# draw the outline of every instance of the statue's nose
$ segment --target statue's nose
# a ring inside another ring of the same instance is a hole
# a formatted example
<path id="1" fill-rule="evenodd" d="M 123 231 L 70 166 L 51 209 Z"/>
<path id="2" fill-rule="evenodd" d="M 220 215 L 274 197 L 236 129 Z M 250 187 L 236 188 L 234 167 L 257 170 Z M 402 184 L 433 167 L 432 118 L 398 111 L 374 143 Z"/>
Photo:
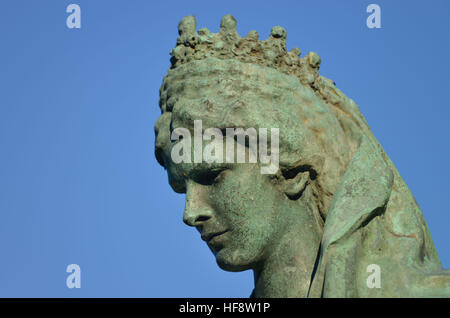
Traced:
<path id="1" fill-rule="evenodd" d="M 204 222 L 211 218 L 212 214 L 210 210 L 206 209 L 200 209 L 202 210 L 193 211 L 189 211 L 189 212 L 185 210 L 185 212 L 183 216 L 183 222 L 188 225 L 191 226 L 198 226 L 202 224 Z"/>
<path id="2" fill-rule="evenodd" d="M 212 217 L 212 210 L 206 203 L 202 201 L 201 196 L 201 189 L 192 185 L 188 185 L 187 188 L 186 197 L 185 208 L 183 216 L 183 222 L 190 226 L 198 226 Z"/>

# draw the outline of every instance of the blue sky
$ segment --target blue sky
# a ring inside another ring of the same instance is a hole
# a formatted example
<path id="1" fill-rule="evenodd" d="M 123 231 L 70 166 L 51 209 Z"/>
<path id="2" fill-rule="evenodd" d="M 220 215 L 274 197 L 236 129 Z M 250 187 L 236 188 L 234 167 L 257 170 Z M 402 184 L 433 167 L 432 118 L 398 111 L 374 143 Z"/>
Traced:
<path id="1" fill-rule="evenodd" d="M 356 101 L 376 136 L 404 178 L 422 209 L 444 267 L 450 268 L 449 230 L 450 214 L 445 200 L 450 195 L 450 169 L 448 165 L 450 127 L 449 123 L 450 23 L 448 16 L 450 2 L 443 0 L 423 1 L 334 1 L 149 1 L 61 0 L 33 1 L 9 0 L 2 2 L 0 17 L 1 48 L 0 53 L 0 216 L 0 297 L 247 297 L 252 292 L 253 280 L 251 272 L 227 273 L 217 267 L 213 256 L 196 231 L 183 224 L 184 195 L 174 193 L 169 186 L 165 172 L 155 161 L 153 124 L 159 115 L 158 100 L 159 86 L 169 66 L 169 52 L 177 39 L 177 24 L 182 17 L 192 14 L 197 17 L 197 25 L 217 33 L 222 15 L 230 13 L 237 17 L 239 34 L 244 35 L 254 28 L 262 39 L 267 38 L 272 27 L 279 24 L 287 29 L 287 49 L 299 46 L 303 54 L 315 50 L 322 58 L 321 74 L 334 80 L 339 88 Z M 80 264 L 82 274 L 82 289 L 66 288 L 66 266 L 72 263 Z M 371 2 L 381 5 L 382 29 L 366 28 L 366 8 Z M 66 8 L 71 2 L 81 5 L 82 29 L 68 29 Z"/>

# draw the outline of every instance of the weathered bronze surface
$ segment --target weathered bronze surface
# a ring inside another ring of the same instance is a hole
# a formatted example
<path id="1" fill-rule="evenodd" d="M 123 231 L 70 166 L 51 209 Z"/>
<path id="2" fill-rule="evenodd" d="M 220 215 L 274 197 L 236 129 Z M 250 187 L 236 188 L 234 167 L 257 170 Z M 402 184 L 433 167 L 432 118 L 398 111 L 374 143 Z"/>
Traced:
<path id="1" fill-rule="evenodd" d="M 313 52 L 300 59 L 300 49 L 287 52 L 285 47 L 286 31 L 280 27 L 274 27 L 268 40 L 259 41 L 257 31 L 251 31 L 246 38 L 237 35 L 235 18 L 227 14 L 222 20 L 219 33 L 214 34 L 203 28 L 197 31 L 193 16 L 186 17 L 179 23 L 179 36 L 176 47 L 171 51 L 171 67 L 160 89 L 160 106 L 162 113 L 155 125 L 157 159 L 167 170 L 170 184 L 176 192 L 186 193 L 185 223 L 198 229 L 215 256 L 219 267 L 229 271 L 253 270 L 255 279 L 254 297 L 450 297 L 450 271 L 443 270 L 421 211 L 406 184 L 374 136 L 354 101 L 343 94 L 331 80 L 319 75 L 320 57 Z M 174 163 L 171 157 L 172 146 L 171 132 L 178 127 L 193 129 L 193 120 L 202 120 L 203 128 L 214 127 L 224 130 L 231 127 L 279 127 L 279 169 L 276 174 L 261 174 L 258 163 Z M 375 287 L 368 285 L 371 263 L 380 268 L 380 285 Z"/>

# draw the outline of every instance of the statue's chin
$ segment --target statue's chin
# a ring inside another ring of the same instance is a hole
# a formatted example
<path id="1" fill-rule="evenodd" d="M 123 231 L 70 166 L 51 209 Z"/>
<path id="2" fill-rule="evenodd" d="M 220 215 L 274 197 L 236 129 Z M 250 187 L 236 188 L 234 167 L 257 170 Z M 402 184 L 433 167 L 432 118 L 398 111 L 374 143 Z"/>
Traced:
<path id="1" fill-rule="evenodd" d="M 223 270 L 231 272 L 239 272 L 251 269 L 250 266 L 246 265 L 238 265 L 226 263 L 221 262 L 217 261 L 218 266 Z"/>
<path id="2" fill-rule="evenodd" d="M 238 272 L 248 270 L 253 268 L 249 262 L 240 258 L 232 257 L 232 255 L 227 254 L 225 251 L 221 250 L 216 255 L 216 261 L 219 267 L 223 270 L 231 272 Z"/>

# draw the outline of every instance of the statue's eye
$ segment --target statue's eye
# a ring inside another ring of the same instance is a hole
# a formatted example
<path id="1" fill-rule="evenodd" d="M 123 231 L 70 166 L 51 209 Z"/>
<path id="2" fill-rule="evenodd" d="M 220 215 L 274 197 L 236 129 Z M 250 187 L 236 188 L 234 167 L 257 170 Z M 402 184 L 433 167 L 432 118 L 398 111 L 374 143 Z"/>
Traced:
<path id="1" fill-rule="evenodd" d="M 227 168 L 219 168 L 217 169 L 213 169 L 207 170 L 198 174 L 197 182 L 203 185 L 211 185 L 216 183 L 220 181 L 220 177 L 222 174 L 226 169 Z"/>

